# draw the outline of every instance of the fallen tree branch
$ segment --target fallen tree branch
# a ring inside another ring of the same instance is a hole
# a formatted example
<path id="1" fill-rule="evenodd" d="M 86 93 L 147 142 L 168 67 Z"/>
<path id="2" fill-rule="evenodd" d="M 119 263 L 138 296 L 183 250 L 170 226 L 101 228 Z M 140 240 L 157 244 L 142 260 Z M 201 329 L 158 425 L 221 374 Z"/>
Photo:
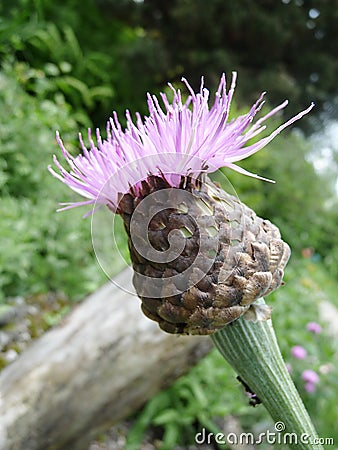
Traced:
<path id="1" fill-rule="evenodd" d="M 170 335 L 161 331 L 156 324 L 143 316 L 140 310 L 140 301 L 133 295 L 120 289 L 117 284 L 131 290 L 131 272 L 128 268 L 116 278 L 117 285 L 109 282 L 78 306 L 61 324 L 41 337 L 14 362 L 4 369 L 0 375 L 0 450 L 57 450 L 62 449 L 83 450 L 94 436 L 138 409 L 144 402 L 185 372 L 210 350 L 211 340 L 204 337 L 193 337 Z"/>

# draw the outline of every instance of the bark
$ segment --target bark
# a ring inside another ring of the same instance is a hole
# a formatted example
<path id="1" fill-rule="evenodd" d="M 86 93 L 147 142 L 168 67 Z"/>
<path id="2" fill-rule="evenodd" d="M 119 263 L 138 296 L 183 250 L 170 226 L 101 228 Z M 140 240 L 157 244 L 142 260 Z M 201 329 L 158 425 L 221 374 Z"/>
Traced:
<path id="1" fill-rule="evenodd" d="M 212 341 L 204 337 L 179 336 L 166 334 L 158 328 L 157 324 L 146 318 L 140 311 L 140 301 L 131 291 L 131 272 L 128 268 L 115 279 L 118 285 L 125 287 L 126 291 L 112 283 L 108 283 L 73 310 L 59 326 L 46 333 L 0 374 L 0 450 L 28 450 L 85 449 L 94 436 L 132 413 L 159 390 L 168 385 L 185 372 L 201 357 L 208 352 Z"/>

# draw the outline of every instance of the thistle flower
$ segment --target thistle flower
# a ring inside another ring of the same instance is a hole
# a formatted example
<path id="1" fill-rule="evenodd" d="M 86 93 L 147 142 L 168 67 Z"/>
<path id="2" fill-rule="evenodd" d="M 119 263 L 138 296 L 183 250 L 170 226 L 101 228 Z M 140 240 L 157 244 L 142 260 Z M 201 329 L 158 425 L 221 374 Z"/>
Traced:
<path id="1" fill-rule="evenodd" d="M 62 210 L 82 205 L 93 206 L 89 214 L 94 212 L 97 206 L 104 205 L 123 217 L 134 271 L 134 285 L 141 300 L 143 312 L 167 332 L 185 334 L 211 334 L 215 345 L 249 388 L 263 403 L 275 421 L 282 421 L 288 431 L 316 439 L 316 432 L 288 373 L 281 355 L 269 317 L 270 309 L 261 297 L 270 293 L 281 284 L 290 249 L 281 239 L 279 230 L 268 221 L 260 218 L 237 198 L 225 192 L 210 181 L 207 175 L 224 166 L 255 178 L 262 178 L 246 171 L 234 164 L 266 146 L 278 133 L 310 111 L 313 105 L 289 120 L 260 141 L 250 144 L 249 140 L 265 130 L 264 122 L 286 106 L 286 101 L 255 122 L 255 117 L 263 105 L 263 93 L 247 114 L 229 121 L 230 104 L 234 93 L 236 77 L 234 72 L 230 88 L 227 92 L 225 76 L 221 77 L 213 104 L 209 108 L 209 93 L 202 81 L 199 93 L 195 94 L 187 81 L 182 79 L 189 92 L 187 100 L 183 101 L 179 90 L 173 89 L 173 101 L 169 101 L 166 95 L 161 94 L 163 108 L 155 96 L 148 95 L 149 115 L 143 119 L 137 114 L 135 123 L 127 110 L 127 127 L 123 131 L 115 112 L 107 127 L 107 139 L 103 140 L 97 130 L 95 144 L 89 131 L 90 150 L 86 148 L 80 135 L 83 154 L 75 157 L 68 154 L 58 134 L 57 139 L 70 170 L 66 170 L 54 155 L 54 162 L 59 172 L 49 168 L 52 174 L 87 200 L 64 204 Z M 301 449 L 322 450 L 322 445 L 298 442 L 294 447 Z M 250 321 L 240 320 L 245 314 Z"/>
<path id="2" fill-rule="evenodd" d="M 216 186 L 208 179 L 207 174 L 225 166 L 252 177 L 261 178 L 234 164 L 264 147 L 281 131 L 310 111 L 313 105 L 276 129 L 269 136 L 247 146 L 248 141 L 265 129 L 264 122 L 287 105 L 286 101 L 255 122 L 254 118 L 263 105 L 264 92 L 247 114 L 229 121 L 230 104 L 234 93 L 236 77 L 235 72 L 228 92 L 225 77 L 221 77 L 213 104 L 209 107 L 209 92 L 201 81 L 200 93 L 195 94 L 187 81 L 182 79 L 190 94 L 183 102 L 180 91 L 173 88 L 173 99 L 171 104 L 166 95 L 161 94 L 164 110 L 155 96 L 148 95 L 149 116 L 142 120 L 139 114 L 134 124 L 130 112 L 126 112 L 127 126 L 123 131 L 115 112 L 107 127 L 107 139 L 103 140 L 97 130 L 97 146 L 89 134 L 90 150 L 86 149 L 80 135 L 83 154 L 74 158 L 67 151 L 58 135 L 57 139 L 71 170 L 67 172 L 54 155 L 54 161 L 61 174 L 50 168 L 51 173 L 88 200 L 63 205 L 65 209 L 87 204 L 97 206 L 103 204 L 122 216 L 129 239 L 129 248 L 134 270 L 134 285 L 142 303 L 143 312 L 150 318 L 157 321 L 162 329 L 170 333 L 209 334 L 246 313 L 255 320 L 268 317 L 270 311 L 267 307 L 251 308 L 252 304 L 263 295 L 267 295 L 281 284 L 284 267 L 289 257 L 289 247 L 281 240 L 279 230 L 268 221 L 258 218 L 255 213 L 239 201 Z"/>

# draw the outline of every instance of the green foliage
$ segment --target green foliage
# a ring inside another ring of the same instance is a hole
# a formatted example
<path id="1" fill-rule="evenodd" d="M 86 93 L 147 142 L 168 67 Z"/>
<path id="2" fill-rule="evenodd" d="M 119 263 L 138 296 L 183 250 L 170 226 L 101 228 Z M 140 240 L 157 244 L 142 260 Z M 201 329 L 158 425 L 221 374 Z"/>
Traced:
<path id="1" fill-rule="evenodd" d="M 66 216 L 60 216 L 55 213 L 56 200 L 46 199 L 35 203 L 27 199 L 17 199 L 6 197 L 0 200 L 0 205 L 2 213 L 1 230 L 1 246 L 0 263 L 1 269 L 0 282 L 5 296 L 27 295 L 51 291 L 61 291 L 74 299 L 78 299 L 87 293 L 92 291 L 103 281 L 104 277 L 95 262 L 91 247 L 90 230 L 90 224 L 85 221 L 78 223 L 78 214 L 70 213 Z"/>
<path id="2" fill-rule="evenodd" d="M 56 129 L 61 129 L 65 138 L 77 127 L 77 123 L 70 115 L 70 108 L 65 102 L 62 95 L 58 95 L 53 102 L 49 100 L 40 101 L 27 94 L 12 77 L 10 72 L 3 71 L 0 75 L 0 107 L 3 112 L 0 127 L 0 194 L 5 195 L 11 195 L 15 197 L 28 197 L 32 200 L 36 200 L 41 197 L 42 191 L 46 196 L 46 186 L 50 186 L 50 176 L 46 169 L 51 160 L 51 153 L 57 149 L 54 133 Z"/>
<path id="3" fill-rule="evenodd" d="M 69 149 L 76 155 L 76 140 L 77 131 L 106 119 L 111 110 L 114 91 L 113 85 L 116 78 L 122 80 L 129 99 L 136 100 L 130 84 L 133 80 L 124 76 L 124 71 L 129 72 L 129 68 L 120 56 L 136 38 L 138 33 L 119 25 L 117 20 L 107 20 L 91 0 L 86 0 L 80 9 L 77 1 L 68 2 L 65 9 L 47 0 L 17 0 L 6 5 L 0 4 L 2 16 L 0 23 L 0 109 L 4 112 L 0 126 L 0 182 L 1 206 L 4 211 L 0 228 L 2 234 L 1 275 L 1 298 L 14 295 L 29 295 L 40 291 L 61 290 L 73 298 L 78 298 L 96 287 L 105 277 L 95 261 L 89 233 L 90 221 L 79 221 L 78 211 L 55 215 L 55 210 L 59 201 L 72 201 L 70 193 L 50 176 L 46 168 L 52 161 L 52 152 L 59 153 L 55 140 L 55 130 L 59 130 Z M 117 237 L 121 251 L 125 253 L 126 241 Z"/>
<path id="4" fill-rule="evenodd" d="M 120 80 L 119 92 L 123 88 L 128 100 L 133 85 L 126 81 L 129 77 L 130 67 L 124 63 L 123 55 L 136 39 L 138 43 L 138 33 L 120 24 L 117 20 L 108 19 L 97 6 L 94 0 L 86 0 L 81 3 L 81 8 L 76 0 L 67 3 L 67 7 L 60 8 L 57 3 L 46 0 L 16 0 L 2 10 L 4 18 L 0 24 L 0 54 L 3 58 L 2 64 L 11 67 L 17 80 L 26 91 L 43 100 L 48 99 L 54 101 L 55 94 L 62 93 L 66 100 L 73 108 L 73 117 L 83 125 L 89 126 L 88 116 L 95 125 L 104 123 L 111 112 L 115 93 L 115 83 Z M 125 102 L 119 112 L 125 112 Z M 131 98 L 136 98 L 132 93 Z"/>
<path id="5" fill-rule="evenodd" d="M 110 84 L 111 80 L 108 69 L 113 61 L 107 59 L 103 53 L 96 51 L 89 51 L 84 53 L 74 32 L 69 26 L 64 26 L 61 30 L 53 23 L 47 23 L 44 29 L 37 30 L 36 34 L 27 41 L 27 52 L 31 52 L 33 56 L 31 63 L 45 75 L 43 79 L 36 78 L 30 79 L 31 83 L 27 85 L 26 89 L 45 97 L 50 97 L 61 90 L 75 109 L 80 110 L 93 111 L 97 103 L 107 109 L 111 104 L 114 92 Z"/>
<path id="6" fill-rule="evenodd" d="M 0 76 L 0 109 L 5 112 L 2 118 L 0 138 L 0 192 L 2 196 L 0 200 L 1 220 L 0 284 L 2 288 L 1 298 L 17 295 L 29 295 L 33 293 L 61 290 L 74 298 L 78 298 L 91 291 L 103 281 L 104 276 L 96 264 L 92 252 L 90 234 L 90 221 L 79 221 L 78 212 L 73 211 L 60 215 L 54 213 L 58 202 L 69 198 L 68 190 L 52 179 L 46 168 L 52 162 L 51 153 L 58 148 L 55 142 L 55 129 L 62 129 L 65 140 L 77 128 L 77 124 L 70 115 L 69 108 L 60 94 L 56 102 L 46 100 L 41 102 L 29 95 L 7 74 L 3 72 Z"/>

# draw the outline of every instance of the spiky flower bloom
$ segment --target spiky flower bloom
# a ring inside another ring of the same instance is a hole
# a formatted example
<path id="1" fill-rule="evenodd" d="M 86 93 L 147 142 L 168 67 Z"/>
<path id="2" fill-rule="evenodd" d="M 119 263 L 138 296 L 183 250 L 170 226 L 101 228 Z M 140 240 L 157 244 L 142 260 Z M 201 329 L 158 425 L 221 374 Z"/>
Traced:
<path id="1" fill-rule="evenodd" d="M 60 173 L 50 168 L 52 174 L 88 200 L 63 205 L 62 210 L 85 204 L 96 206 L 105 205 L 123 218 L 128 235 L 131 258 L 135 272 L 134 285 L 141 299 L 144 313 L 159 324 L 165 331 L 173 333 L 210 334 L 247 312 L 254 318 L 265 312 L 257 307 L 254 312 L 250 307 L 258 298 L 269 293 L 281 284 L 284 268 L 289 256 L 289 248 L 280 238 L 279 230 L 268 221 L 258 218 L 254 212 L 211 182 L 206 175 L 225 166 L 247 175 L 260 178 L 234 164 L 263 148 L 281 131 L 310 111 L 313 105 L 280 126 L 268 136 L 252 144 L 247 143 L 265 129 L 264 122 L 287 105 L 286 101 L 258 120 L 253 121 L 263 104 L 263 93 L 247 114 L 229 121 L 229 112 L 235 86 L 236 76 L 234 72 L 230 88 L 227 92 L 225 76 L 221 77 L 213 104 L 209 108 L 209 92 L 202 83 L 199 93 L 195 94 L 187 81 L 183 80 L 189 92 L 187 99 L 183 102 L 180 91 L 172 88 L 174 99 L 170 102 L 165 94 L 161 94 L 163 107 L 155 96 L 148 95 L 149 115 L 143 119 L 137 113 L 135 124 L 127 110 L 127 127 L 123 130 L 115 112 L 107 127 L 107 139 L 103 140 L 97 130 L 96 145 L 89 132 L 90 149 L 87 150 L 80 136 L 83 154 L 76 157 L 69 155 L 58 135 L 58 142 L 71 171 L 65 170 L 54 155 L 54 161 Z"/>

